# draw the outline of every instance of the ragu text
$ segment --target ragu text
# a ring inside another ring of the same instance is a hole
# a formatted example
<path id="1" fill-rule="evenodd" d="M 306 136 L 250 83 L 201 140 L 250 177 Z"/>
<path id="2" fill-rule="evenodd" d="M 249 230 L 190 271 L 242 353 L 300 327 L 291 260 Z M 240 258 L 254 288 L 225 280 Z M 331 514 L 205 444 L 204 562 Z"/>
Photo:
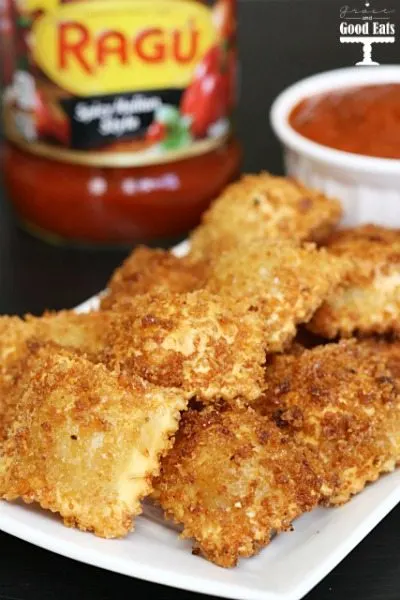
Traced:
<path id="1" fill-rule="evenodd" d="M 198 53 L 200 32 L 191 20 L 185 30 L 164 30 L 160 28 L 147 28 L 130 36 L 116 30 L 108 30 L 94 34 L 84 24 L 74 21 L 58 23 L 58 58 L 59 68 L 65 70 L 69 68 L 74 61 L 88 74 L 95 74 L 97 67 L 106 67 L 109 60 L 117 61 L 122 65 L 129 65 L 136 59 L 149 63 L 162 63 L 171 58 L 178 63 L 184 64 L 189 63 L 195 59 Z"/>

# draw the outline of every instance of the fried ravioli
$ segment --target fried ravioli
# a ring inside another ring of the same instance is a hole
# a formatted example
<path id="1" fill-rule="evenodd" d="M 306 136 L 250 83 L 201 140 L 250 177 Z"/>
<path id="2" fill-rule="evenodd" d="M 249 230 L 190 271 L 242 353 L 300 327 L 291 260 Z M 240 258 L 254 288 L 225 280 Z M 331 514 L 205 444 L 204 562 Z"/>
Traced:
<path id="1" fill-rule="evenodd" d="M 33 348 L 16 387 L 17 405 L 16 416 L 2 449 L 0 477 L 1 496 L 7 500 L 21 499 L 28 503 L 37 502 L 44 508 L 60 513 L 66 525 L 75 526 L 103 537 L 120 537 L 132 530 L 132 518 L 141 512 L 140 500 L 151 492 L 151 478 L 158 474 L 160 458 L 171 446 L 170 437 L 177 431 L 181 410 L 186 409 L 187 399 L 181 391 L 161 389 L 131 377 L 128 385 L 100 364 L 94 365 L 82 357 L 51 344 Z"/>
<path id="2" fill-rule="evenodd" d="M 186 258 L 178 258 L 172 252 L 159 249 L 152 249 L 142 246 L 135 249 L 120 267 L 116 270 L 107 286 L 107 291 L 101 302 L 101 309 L 112 309 L 117 302 L 119 310 L 125 305 L 129 310 L 132 300 L 136 295 L 163 289 L 178 293 L 189 292 L 201 288 L 205 274 L 205 267 L 201 264 L 194 264 Z"/>
<path id="3" fill-rule="evenodd" d="M 2 316 L 0 319 L 0 446 L 6 437 L 7 431 L 15 416 L 15 407 L 17 399 L 16 388 L 16 384 L 20 379 L 23 372 L 23 365 L 28 348 L 27 344 L 33 332 L 33 328 L 24 321 L 18 317 Z"/>
<path id="4" fill-rule="evenodd" d="M 119 325 L 110 329 L 101 360 L 124 373 L 133 371 L 145 379 L 157 385 L 178 387 L 207 402 L 217 398 L 231 400 L 239 396 L 251 401 L 259 395 L 263 380 L 263 367 L 265 359 L 262 322 L 257 314 L 247 311 L 204 290 L 184 294 L 161 293 L 154 295 L 142 295 L 135 298 L 134 309 L 130 312 L 121 312 Z"/>
<path id="5" fill-rule="evenodd" d="M 177 387 L 205 401 L 220 397 L 230 400 L 239 396 L 252 401 L 261 393 L 265 358 L 262 322 L 257 314 L 245 311 L 205 291 L 183 294 L 161 291 L 157 294 L 137 295 L 134 299 L 134 311 L 106 311 L 83 314 L 75 314 L 67 311 L 41 318 L 28 317 L 26 321 L 6 318 L 0 320 L 0 326 L 6 333 L 0 343 L 0 352 L 9 352 L 18 360 L 31 342 L 53 342 L 63 347 L 75 350 L 95 363 L 103 363 L 111 370 L 116 369 L 127 377 L 133 374 L 161 387 Z"/>
<path id="6" fill-rule="evenodd" d="M 24 318 L 0 316 L 0 443 L 5 437 L 7 430 L 15 415 L 16 401 L 15 389 L 23 371 L 22 367 L 24 363 L 32 345 L 45 342 L 51 342 L 85 356 L 94 362 L 99 362 L 99 355 L 104 348 L 106 331 L 112 327 L 119 317 L 110 312 L 82 314 L 77 314 L 71 311 L 63 311 L 59 313 L 47 314 L 42 317 L 33 317 L 29 315 Z"/>
<path id="7" fill-rule="evenodd" d="M 203 216 L 202 223 L 191 235 L 191 257 L 196 260 L 206 259 L 211 255 L 216 255 L 225 249 L 233 247 L 239 242 L 246 244 L 257 238 L 272 239 L 281 238 L 299 241 L 321 241 L 329 234 L 340 220 L 342 213 L 341 205 L 337 200 L 329 199 L 320 192 L 306 187 L 292 179 L 273 176 L 265 172 L 255 175 L 245 175 L 237 182 L 227 187 Z"/>
<path id="8" fill-rule="evenodd" d="M 212 292 L 239 302 L 244 308 L 257 312 L 263 320 L 265 347 L 268 352 L 282 351 L 295 336 L 297 324 L 308 322 L 314 313 L 322 303 L 340 284 L 348 264 L 339 258 L 330 256 L 324 249 L 317 250 L 313 244 L 306 244 L 302 247 L 292 242 L 280 240 L 271 241 L 265 240 L 254 240 L 248 244 L 239 244 L 236 248 L 223 253 L 213 261 L 213 267 L 206 287 Z"/>
<path id="9" fill-rule="evenodd" d="M 292 521 L 301 514 L 312 509 L 318 503 L 320 482 L 308 461 L 306 451 L 298 448 L 270 421 L 256 414 L 253 410 L 234 407 L 223 410 L 210 407 L 201 412 L 190 410 L 183 417 L 174 447 L 163 460 L 160 478 L 156 480 L 154 497 L 166 512 L 166 516 L 183 525 L 183 538 L 194 538 L 194 551 L 220 566 L 231 567 L 235 566 L 239 558 L 252 556 L 269 543 L 272 534 L 290 529 Z"/>
<path id="10" fill-rule="evenodd" d="M 361 491 L 367 483 L 376 480 L 381 473 L 392 471 L 400 459 L 400 347 L 382 342 L 358 342 L 354 340 L 345 340 L 338 344 L 331 344 L 301 352 L 297 355 L 272 356 L 266 368 L 266 392 L 253 406 L 262 415 L 271 417 L 281 430 L 292 437 L 296 444 L 302 445 L 315 452 L 325 478 L 324 495 L 326 504 L 341 504 L 349 500 L 352 495 Z"/>
<path id="11" fill-rule="evenodd" d="M 0 317 L 0 358 L 3 366 L 19 360 L 31 341 L 50 341 L 67 348 L 73 349 L 94 358 L 104 344 L 104 331 L 113 326 L 117 318 L 112 312 L 80 314 L 68 310 L 55 313 L 47 313 L 40 317 L 27 315 L 23 318 L 4 316 Z"/>
<path id="12" fill-rule="evenodd" d="M 332 255 L 349 258 L 353 261 L 353 267 L 348 272 L 343 289 L 333 294 L 319 309 L 309 325 L 310 330 L 329 339 L 333 339 L 338 336 L 349 337 L 353 335 L 390 334 L 400 335 L 400 230 L 392 230 L 372 225 L 367 225 L 352 229 L 341 231 L 332 236 L 328 243 L 328 250 Z"/>

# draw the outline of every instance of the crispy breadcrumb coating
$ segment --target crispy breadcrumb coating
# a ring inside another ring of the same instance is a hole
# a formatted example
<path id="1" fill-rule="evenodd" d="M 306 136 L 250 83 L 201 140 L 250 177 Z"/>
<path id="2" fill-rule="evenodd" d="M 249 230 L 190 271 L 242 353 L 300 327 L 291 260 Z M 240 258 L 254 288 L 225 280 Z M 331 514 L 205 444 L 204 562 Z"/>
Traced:
<path id="1" fill-rule="evenodd" d="M 0 358 L 2 365 L 10 365 L 12 361 L 18 360 L 26 350 L 28 341 L 51 341 L 64 347 L 73 349 L 94 358 L 104 345 L 104 331 L 112 327 L 117 318 L 112 312 L 79 314 L 72 311 L 65 310 L 57 313 L 45 313 L 41 318 L 26 314 L 25 318 L 4 316 L 0 316 Z"/>
<path id="2" fill-rule="evenodd" d="M 186 258 L 177 258 L 172 252 L 160 249 L 153 249 L 142 246 L 135 249 L 132 253 L 114 273 L 107 286 L 106 294 L 101 301 L 101 309 L 112 309 L 117 302 L 120 310 L 123 306 L 126 298 L 129 308 L 130 300 L 136 295 L 163 289 L 179 293 L 189 292 L 201 288 L 205 275 L 205 266 L 199 263 L 194 264 Z"/>
<path id="3" fill-rule="evenodd" d="M 333 235 L 328 243 L 328 250 L 333 255 L 352 259 L 353 267 L 348 272 L 343 289 L 336 292 L 321 306 L 309 325 L 310 330 L 329 339 L 333 339 L 338 336 L 347 337 L 357 333 L 363 335 L 392 333 L 400 335 L 400 230 L 392 230 L 372 225 L 367 225 L 352 229 L 340 231 Z"/>
<path id="4" fill-rule="evenodd" d="M 106 311 L 83 314 L 75 314 L 68 311 L 40 318 L 28 317 L 25 322 L 17 318 L 0 318 L 0 327 L 4 332 L 0 342 L 0 352 L 12 352 L 16 359 L 26 351 L 26 341 L 52 341 L 63 347 L 74 349 L 96 363 L 104 363 L 109 369 L 117 369 L 128 377 L 133 374 L 162 387 L 177 387 L 206 401 L 221 397 L 230 400 L 239 396 L 251 401 L 261 393 L 263 381 L 263 367 L 265 359 L 262 322 L 257 314 L 240 310 L 237 306 L 201 290 L 196 292 L 184 294 L 161 291 L 157 294 L 135 296 L 132 311 Z"/>
<path id="5" fill-rule="evenodd" d="M 18 398 L 17 389 L 17 385 L 24 371 L 23 365 L 28 351 L 27 343 L 33 332 L 32 328 L 24 321 L 18 317 L 8 316 L 2 316 L 0 319 L 0 445 L 5 439 L 8 429 L 14 418 L 15 414 L 15 406 Z"/>
<path id="6" fill-rule="evenodd" d="M 324 249 L 318 250 L 314 244 L 306 244 L 302 247 L 290 241 L 278 240 L 254 240 L 246 245 L 240 244 L 234 249 L 225 252 L 213 260 L 213 265 L 207 286 L 211 292 L 236 300 L 243 306 L 257 312 L 264 321 L 266 351 L 275 352 L 283 350 L 295 335 L 297 325 L 309 321 L 316 310 L 341 282 L 348 264 L 339 258 L 331 256 Z"/>
<path id="7" fill-rule="evenodd" d="M 326 504 L 341 504 L 363 489 L 367 482 L 376 480 L 381 473 L 393 470 L 400 459 L 400 345 L 374 341 L 366 343 L 349 340 L 300 352 L 296 355 L 271 356 L 266 369 L 266 392 L 254 405 L 257 411 L 272 418 L 282 431 L 292 436 L 296 444 L 303 444 L 308 448 L 314 450 L 323 469 L 326 482 L 324 490 Z"/>
<path id="8" fill-rule="evenodd" d="M 99 354 L 104 348 L 106 331 L 113 327 L 118 318 L 111 312 L 84 314 L 80 315 L 70 311 L 63 311 L 55 314 L 47 314 L 40 318 L 28 315 L 24 318 L 4 316 L 0 317 L 0 443 L 4 438 L 10 424 L 14 419 L 16 403 L 16 382 L 21 378 L 22 366 L 33 342 L 53 342 L 63 347 L 71 349 L 85 356 L 94 362 L 99 362 Z"/>
<path id="9" fill-rule="evenodd" d="M 193 259 L 200 260 L 216 254 L 227 248 L 233 247 L 239 242 L 246 244 L 257 238 L 273 239 L 280 238 L 302 241 L 306 240 L 319 242 L 327 236 L 340 220 L 342 213 L 341 205 L 337 200 L 329 199 L 320 192 L 306 187 L 294 179 L 273 176 L 265 172 L 255 175 L 245 175 L 237 182 L 227 187 L 203 216 L 202 223 L 191 235 L 191 250 L 190 255 Z"/>
<path id="10" fill-rule="evenodd" d="M 250 401 L 256 399 L 262 388 L 265 358 L 262 321 L 256 313 L 244 310 L 203 290 L 185 294 L 160 293 L 155 295 L 136 296 L 132 312 L 121 311 L 119 326 L 110 328 L 101 360 L 125 373 L 134 372 L 154 384 L 182 388 L 205 402 L 218 398 L 230 400 L 240 396 Z"/>
<path id="11" fill-rule="evenodd" d="M 156 480 L 154 497 L 166 512 L 166 516 L 183 525 L 183 538 L 194 538 L 194 552 L 223 567 L 234 567 L 239 558 L 252 556 L 269 543 L 272 534 L 290 529 L 292 521 L 301 514 L 312 509 L 318 502 L 321 482 L 311 467 L 304 449 L 298 447 L 269 420 L 258 415 L 251 409 L 240 409 L 236 407 L 220 410 L 214 407 L 209 407 L 201 412 L 190 410 L 183 416 L 174 447 L 163 460 L 160 477 Z"/>
<path id="12" fill-rule="evenodd" d="M 140 500 L 151 492 L 151 478 L 158 474 L 160 458 L 171 446 L 170 437 L 177 431 L 181 411 L 187 407 L 187 399 L 181 391 L 161 389 L 133 378 L 126 384 L 100 364 L 94 365 L 82 357 L 51 344 L 31 347 L 31 354 L 15 390 L 18 397 L 16 416 L 2 449 L 0 480 L 1 496 L 7 500 L 22 498 L 26 503 L 37 502 L 44 508 L 60 513 L 66 525 L 75 526 L 103 537 L 120 537 L 132 530 L 132 518 L 141 512 Z"/>

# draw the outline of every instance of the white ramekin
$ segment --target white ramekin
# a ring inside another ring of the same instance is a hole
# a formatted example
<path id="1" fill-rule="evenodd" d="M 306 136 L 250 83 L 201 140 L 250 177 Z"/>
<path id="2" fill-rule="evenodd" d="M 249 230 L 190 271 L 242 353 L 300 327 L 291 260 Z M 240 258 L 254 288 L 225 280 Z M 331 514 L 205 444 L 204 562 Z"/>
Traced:
<path id="1" fill-rule="evenodd" d="M 352 87 L 382 83 L 400 83 L 400 65 L 373 67 L 355 67 L 340 69 L 319 74 L 302 80 L 283 91 L 276 99 L 271 108 L 270 116 L 272 128 L 283 145 L 285 166 L 287 174 L 297 178 L 305 183 L 341 200 L 345 213 L 343 225 L 351 225 L 371 222 L 382 225 L 400 227 L 400 160 L 369 157 L 336 150 L 311 141 L 298 133 L 289 125 L 288 118 L 292 110 L 302 99 L 325 92 Z"/>

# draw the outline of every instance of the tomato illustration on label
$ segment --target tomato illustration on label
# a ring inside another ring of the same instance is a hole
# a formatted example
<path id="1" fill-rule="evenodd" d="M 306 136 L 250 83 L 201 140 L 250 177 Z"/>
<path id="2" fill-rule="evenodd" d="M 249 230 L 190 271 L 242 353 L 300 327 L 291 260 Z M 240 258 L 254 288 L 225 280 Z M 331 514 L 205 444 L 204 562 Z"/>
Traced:
<path id="1" fill-rule="evenodd" d="M 191 118 L 190 128 L 192 133 L 195 137 L 203 137 L 207 134 L 208 128 L 226 113 L 226 91 L 224 77 L 220 72 L 213 72 L 195 80 L 187 89 L 184 94 L 181 105 L 181 113 Z"/>
<path id="2" fill-rule="evenodd" d="M 220 36 L 220 39 L 232 41 L 235 35 L 236 29 L 236 17 L 235 2 L 232 0 L 217 0 L 217 1 L 213 9 L 213 23 Z"/>
<path id="3" fill-rule="evenodd" d="M 195 68 L 192 81 L 183 93 L 180 106 L 181 113 L 190 120 L 190 128 L 192 135 L 196 138 L 203 138 L 207 136 L 215 125 L 221 122 L 228 117 L 234 106 L 236 98 L 236 50 L 235 45 L 236 17 L 235 4 L 234 0 L 217 0 L 212 10 L 212 20 L 218 35 L 218 41 L 206 51 L 201 60 Z"/>
<path id="4" fill-rule="evenodd" d="M 154 121 L 148 128 L 146 136 L 149 141 L 154 142 L 159 142 L 166 138 L 167 132 L 167 126 L 161 123 Z"/>
<path id="5" fill-rule="evenodd" d="M 236 97 L 236 57 L 234 49 L 228 48 L 226 42 L 221 45 L 215 45 L 208 50 L 194 72 L 193 81 L 184 92 L 181 102 L 181 113 L 189 118 L 191 122 L 190 126 L 192 134 L 196 137 L 205 137 L 210 127 L 220 119 L 230 113 L 234 106 Z"/>
<path id="6" fill-rule="evenodd" d="M 190 122 L 179 111 L 175 106 L 169 105 L 164 105 L 154 112 L 154 120 L 147 130 L 146 139 L 154 144 L 157 144 L 159 150 L 176 150 L 184 148 L 190 144 L 193 140 L 189 128 Z"/>
<path id="7" fill-rule="evenodd" d="M 211 73 L 219 72 L 221 69 L 221 65 L 223 58 L 223 54 L 220 45 L 214 45 L 208 50 L 196 67 L 194 74 L 193 80 L 197 80 L 202 78 Z"/>
<path id="8" fill-rule="evenodd" d="M 70 129 L 68 121 L 60 108 L 50 101 L 46 99 L 40 90 L 36 90 L 35 101 L 36 132 L 39 137 L 46 137 L 54 139 L 63 145 L 68 145 L 70 138 Z"/>

